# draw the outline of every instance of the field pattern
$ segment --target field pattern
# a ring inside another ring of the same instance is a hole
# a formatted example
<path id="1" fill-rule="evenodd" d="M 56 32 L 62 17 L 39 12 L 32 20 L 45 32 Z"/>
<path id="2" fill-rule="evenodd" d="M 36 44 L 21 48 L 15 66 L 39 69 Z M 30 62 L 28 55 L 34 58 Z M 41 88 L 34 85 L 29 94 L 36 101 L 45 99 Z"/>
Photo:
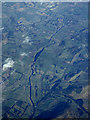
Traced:
<path id="1" fill-rule="evenodd" d="M 88 56 L 88 14 L 87 16 L 88 10 L 88 3 L 39 3 L 33 2 L 35 3 L 21 3 L 17 2 L 15 3 L 9 2 L 5 2 L 2 7 L 3 9 L 3 36 L 2 34 L 3 40 L 2 39 L 3 49 L 2 48 L 3 57 L 2 55 L 3 71 L 2 75 L 3 81 L 3 118 L 47 118 L 51 119 L 56 118 L 87 118 L 88 116 Z"/>

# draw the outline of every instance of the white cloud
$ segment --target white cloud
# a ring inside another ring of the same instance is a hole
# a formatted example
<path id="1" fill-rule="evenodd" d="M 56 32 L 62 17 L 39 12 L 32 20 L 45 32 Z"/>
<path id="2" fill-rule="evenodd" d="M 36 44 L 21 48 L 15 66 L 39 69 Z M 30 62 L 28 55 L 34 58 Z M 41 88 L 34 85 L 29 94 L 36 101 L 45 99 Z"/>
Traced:
<path id="1" fill-rule="evenodd" d="M 28 36 L 27 36 L 23 42 L 24 43 L 29 43 L 30 39 Z"/>
<path id="2" fill-rule="evenodd" d="M 28 43 L 30 45 L 32 45 L 33 42 L 31 40 L 28 36 L 24 38 L 26 39 L 22 42 L 27 44 Z"/>
<path id="3" fill-rule="evenodd" d="M 33 42 L 29 42 L 29 45 L 32 45 Z"/>
<path id="4" fill-rule="evenodd" d="M 28 56 L 28 54 L 23 52 L 24 53 L 19 54 L 22 56 Z"/>
<path id="5" fill-rule="evenodd" d="M 5 64 L 3 66 L 3 71 L 7 70 L 9 68 L 13 67 L 14 62 L 11 58 L 7 58 L 5 61 Z"/>

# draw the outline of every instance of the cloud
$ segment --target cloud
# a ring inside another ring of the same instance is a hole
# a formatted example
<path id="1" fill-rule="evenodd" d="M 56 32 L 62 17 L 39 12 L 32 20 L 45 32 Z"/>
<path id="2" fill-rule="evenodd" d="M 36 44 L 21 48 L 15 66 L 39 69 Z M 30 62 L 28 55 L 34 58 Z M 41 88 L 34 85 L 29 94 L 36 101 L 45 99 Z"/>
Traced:
<path id="1" fill-rule="evenodd" d="M 26 39 L 22 42 L 26 44 L 29 43 L 27 44 L 32 45 L 33 42 L 31 40 L 28 36 L 24 38 Z"/>
<path id="2" fill-rule="evenodd" d="M 23 52 L 24 53 L 19 54 L 22 56 L 28 56 L 28 54 Z"/>
<path id="3" fill-rule="evenodd" d="M 9 68 L 13 67 L 14 62 L 11 58 L 7 58 L 5 61 L 5 64 L 3 66 L 3 71 L 7 70 Z"/>
<path id="4" fill-rule="evenodd" d="M 24 43 L 29 43 L 30 40 L 28 36 L 27 36 L 23 42 Z"/>

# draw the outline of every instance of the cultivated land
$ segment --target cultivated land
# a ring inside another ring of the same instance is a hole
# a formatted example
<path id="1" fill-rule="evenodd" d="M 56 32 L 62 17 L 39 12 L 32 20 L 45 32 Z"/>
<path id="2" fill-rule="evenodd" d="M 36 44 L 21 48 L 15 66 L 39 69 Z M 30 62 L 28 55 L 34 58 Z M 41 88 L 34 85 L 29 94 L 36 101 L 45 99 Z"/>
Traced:
<path id="1" fill-rule="evenodd" d="M 3 118 L 47 118 L 51 119 L 56 118 L 88 118 L 88 14 L 87 16 L 88 10 L 88 3 L 13 3 L 7 2 L 9 3 L 3 3 L 2 10 L 3 18 L 3 32 L 2 36 L 3 38 L 2 43 L 3 47 L 2 52 L 3 74 L 2 72 L 3 84 Z"/>

